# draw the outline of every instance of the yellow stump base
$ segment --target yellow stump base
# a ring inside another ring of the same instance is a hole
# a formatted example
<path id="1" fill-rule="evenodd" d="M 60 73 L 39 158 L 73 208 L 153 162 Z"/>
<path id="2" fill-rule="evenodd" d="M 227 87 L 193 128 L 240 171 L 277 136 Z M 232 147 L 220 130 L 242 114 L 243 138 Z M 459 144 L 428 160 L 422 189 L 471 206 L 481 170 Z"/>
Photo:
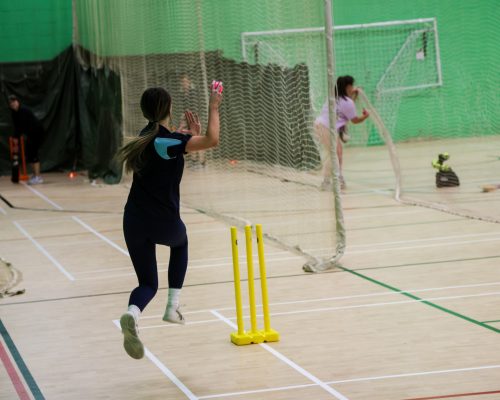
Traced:
<path id="1" fill-rule="evenodd" d="M 240 335 L 237 331 L 230 334 L 231 342 L 239 346 L 244 345 L 253 344 L 257 344 L 265 342 L 274 342 L 279 341 L 279 333 L 271 328 L 269 331 L 260 330 L 256 333 L 246 332 Z"/>
<path id="2" fill-rule="evenodd" d="M 264 336 L 264 341 L 267 342 L 275 342 L 279 341 L 279 333 L 273 329 L 271 329 L 267 331 L 262 330 L 261 332 Z"/>

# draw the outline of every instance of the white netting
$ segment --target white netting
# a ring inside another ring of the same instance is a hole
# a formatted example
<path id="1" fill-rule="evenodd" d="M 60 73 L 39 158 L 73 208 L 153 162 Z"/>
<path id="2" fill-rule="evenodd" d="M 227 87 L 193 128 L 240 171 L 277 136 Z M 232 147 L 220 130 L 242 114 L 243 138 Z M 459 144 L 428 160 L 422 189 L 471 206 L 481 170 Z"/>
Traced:
<path id="1" fill-rule="evenodd" d="M 480 59 L 488 60 L 488 55 L 450 60 L 459 79 L 443 82 L 442 63 L 437 18 L 422 18 L 410 20 L 384 21 L 365 24 L 335 26 L 336 75 L 350 74 L 363 89 L 358 104 L 358 109 L 366 108 L 373 114 L 366 123 L 350 127 L 351 141 L 344 175 L 349 182 L 378 193 L 394 191 L 397 199 L 413 205 L 425 206 L 457 215 L 494 222 L 499 220 L 491 206 L 492 197 L 488 198 L 482 193 L 490 193 L 497 188 L 500 178 L 498 143 L 499 112 L 486 112 L 500 99 L 489 89 L 481 100 L 474 85 L 462 97 L 457 92 L 460 86 L 468 90 L 467 80 L 476 79 L 478 87 L 486 79 L 470 78 L 461 70 L 472 69 L 471 61 L 480 66 Z M 243 52 L 249 61 L 263 60 L 289 65 L 305 59 L 310 71 L 312 103 L 316 116 L 324 103 L 326 94 L 324 62 L 316 62 L 325 58 L 320 45 L 324 30 L 320 27 L 253 32 L 242 33 Z M 436 188 L 436 179 L 447 179 L 446 174 L 436 177 L 437 171 L 430 166 L 440 153 L 448 153 L 452 156 L 448 163 L 456 169 L 461 183 L 460 187 Z M 478 33 L 473 21 L 469 21 L 463 28 L 470 43 Z M 389 152 L 381 159 L 382 152 L 358 147 L 387 144 Z M 454 47 L 459 39 L 448 38 L 446 44 Z M 365 165 L 369 157 L 375 169 Z M 463 121 L 463 126 L 457 125 L 457 121 Z M 452 65 L 444 64 L 449 70 Z M 462 48 L 470 47 L 468 42 Z"/>
<path id="2" fill-rule="evenodd" d="M 144 123 L 139 107 L 139 98 L 145 88 L 157 85 L 165 86 L 173 96 L 173 125 L 179 127 L 183 110 L 189 108 L 199 112 L 204 123 L 206 118 L 208 84 L 213 78 L 224 81 L 225 97 L 221 112 L 221 145 L 199 156 L 189 156 L 182 196 L 185 203 L 200 210 L 229 220 L 264 224 L 265 232 L 287 247 L 317 256 L 332 256 L 336 251 L 337 241 L 333 193 L 318 190 L 321 180 L 321 147 L 312 126 L 327 98 L 324 0 L 291 1 L 224 1 L 215 8 L 213 3 L 199 0 L 174 1 L 150 0 L 143 2 L 82 0 L 75 3 L 75 30 L 83 61 L 113 69 L 120 74 L 121 81 L 125 137 L 135 136 Z M 492 39 L 499 26 L 498 15 L 489 12 L 488 4 L 469 6 L 464 2 L 451 10 L 443 10 L 439 4 L 408 6 L 404 1 L 387 11 L 388 18 L 374 22 L 373 11 L 383 9 L 383 1 L 374 1 L 356 12 L 359 23 L 346 25 L 336 18 L 335 35 L 335 74 L 354 76 L 366 97 L 358 101 L 359 113 L 364 106 L 372 110 L 372 117 L 362 124 L 350 127 L 351 142 L 345 148 L 344 172 L 348 190 L 389 195 L 402 193 L 401 198 L 412 199 L 464 214 L 491 217 L 493 210 L 480 191 L 479 185 L 498 182 L 500 97 L 492 88 L 498 75 L 498 47 Z M 459 188 L 437 189 L 431 163 L 441 152 L 449 152 L 451 164 L 462 180 Z M 356 6 L 339 0 L 335 6 L 345 18 L 345 9 Z M 391 157 L 382 145 L 392 138 Z M 440 44 L 440 29 L 446 33 Z M 482 23 L 483 14 L 490 22 Z M 440 18 L 417 18 L 434 15 Z"/>
<path id="3" fill-rule="evenodd" d="M 88 1 L 77 5 L 78 41 L 84 46 L 98 50 L 99 55 L 91 54 L 87 59 L 118 71 L 121 78 L 125 137 L 135 135 L 145 124 L 139 106 L 139 99 L 145 88 L 158 85 L 166 88 L 173 96 L 173 127 L 179 127 L 184 109 L 196 110 L 205 124 L 207 117 L 207 88 L 212 79 L 222 80 L 224 84 L 224 100 L 221 109 L 221 141 L 219 147 L 199 155 L 188 155 L 181 197 L 184 204 L 235 223 L 262 223 L 265 233 L 287 248 L 305 254 L 332 256 L 336 250 L 335 214 L 331 191 L 319 191 L 321 162 L 317 142 L 312 131 L 314 112 L 311 99 L 315 91 L 311 89 L 312 76 L 325 71 L 325 44 L 324 35 L 307 38 L 304 46 L 313 50 L 303 55 L 291 46 L 287 51 L 298 53 L 292 63 L 265 56 L 266 49 L 262 50 L 264 58 L 247 62 L 242 58 L 241 20 L 246 14 L 260 26 L 270 29 L 299 21 L 306 25 L 324 23 L 324 0 L 311 1 L 306 10 L 300 10 L 298 1 L 280 3 L 225 5 L 224 14 L 203 1 L 170 2 L 150 0 L 145 8 L 128 1 L 120 8 L 116 2 L 99 4 Z M 286 39 L 281 39 L 281 47 L 285 46 Z M 314 65 L 307 61 L 316 57 Z M 317 97 L 325 98 L 325 91 Z M 109 33 L 105 40 L 100 36 Z"/>

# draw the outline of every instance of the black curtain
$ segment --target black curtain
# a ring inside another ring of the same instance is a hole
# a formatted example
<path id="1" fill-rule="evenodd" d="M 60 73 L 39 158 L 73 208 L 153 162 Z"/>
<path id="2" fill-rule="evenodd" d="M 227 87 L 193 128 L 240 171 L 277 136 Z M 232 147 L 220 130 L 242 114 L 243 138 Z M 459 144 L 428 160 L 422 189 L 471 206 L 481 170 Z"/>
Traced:
<path id="1" fill-rule="evenodd" d="M 120 78 L 110 70 L 91 68 L 85 68 L 76 61 L 73 47 L 69 47 L 53 60 L 40 62 L 0 63 L 0 90 L 2 95 L 0 99 L 0 174 L 10 174 L 10 156 L 7 138 L 14 132 L 7 96 L 14 93 L 24 105 L 31 109 L 42 123 L 46 131 L 46 139 L 40 151 L 41 166 L 43 171 L 71 169 L 75 168 L 88 170 L 90 178 L 101 177 L 111 184 L 120 180 L 121 169 L 112 158 L 114 154 L 121 144 L 121 103 Z"/>

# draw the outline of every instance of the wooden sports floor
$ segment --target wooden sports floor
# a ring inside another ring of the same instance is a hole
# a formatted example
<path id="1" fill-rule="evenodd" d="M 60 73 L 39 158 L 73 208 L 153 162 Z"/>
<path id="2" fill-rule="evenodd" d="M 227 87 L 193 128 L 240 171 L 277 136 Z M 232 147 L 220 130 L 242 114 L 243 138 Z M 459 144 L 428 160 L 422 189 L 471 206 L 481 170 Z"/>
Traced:
<path id="1" fill-rule="evenodd" d="M 91 185 L 82 175 L 71 181 L 64 173 L 46 173 L 43 186 L 13 185 L 8 176 L 0 177 L 0 193 L 12 206 L 0 201 L 0 255 L 22 273 L 24 279 L 10 291 L 25 289 L 25 294 L 0 299 L 0 399 L 239 399 L 243 400 L 306 399 L 396 400 L 451 399 L 486 400 L 500 399 L 500 224 L 403 204 L 392 199 L 392 175 L 389 164 L 376 161 L 387 157 L 384 148 L 359 151 L 348 149 L 345 156 L 347 186 L 343 198 L 348 247 L 340 267 L 323 274 L 303 273 L 304 258 L 267 240 L 265 244 L 272 327 L 281 334 L 280 342 L 239 347 L 230 343 L 229 336 L 234 329 L 235 317 L 229 224 L 184 205 L 182 212 L 190 240 L 190 264 L 180 303 L 188 324 L 182 326 L 165 323 L 161 320 L 166 300 L 168 248 L 159 248 L 160 290 L 140 320 L 140 335 L 148 351 L 141 361 L 130 359 L 124 351 L 117 320 L 126 308 L 129 294 L 137 283 L 125 245 L 121 228 L 122 211 L 128 192 L 128 185 Z M 451 153 L 463 184 L 458 188 L 436 190 L 430 161 L 440 150 L 425 151 L 420 143 L 401 148 L 409 196 L 454 205 L 458 208 L 499 218 L 500 190 L 481 194 L 479 184 L 500 183 L 499 147 L 473 150 L 466 161 L 450 146 L 443 149 Z M 181 193 L 193 193 L 196 183 L 212 172 L 208 170 L 186 170 Z M 488 164 L 486 177 L 477 174 L 481 159 Z M 267 216 L 263 230 L 274 222 Z"/>

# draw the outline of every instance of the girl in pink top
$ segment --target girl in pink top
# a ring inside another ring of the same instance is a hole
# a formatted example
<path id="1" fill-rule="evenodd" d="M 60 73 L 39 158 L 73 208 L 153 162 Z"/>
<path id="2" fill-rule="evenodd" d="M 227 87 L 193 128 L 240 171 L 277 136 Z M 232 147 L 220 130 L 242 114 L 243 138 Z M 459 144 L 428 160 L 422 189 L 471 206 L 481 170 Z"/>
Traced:
<path id="1" fill-rule="evenodd" d="M 336 93 L 336 113 L 337 117 L 336 124 L 336 128 L 338 133 L 337 144 L 337 152 L 340 168 L 340 176 L 341 188 L 345 189 L 345 181 L 342 174 L 342 165 L 343 143 L 346 143 L 349 138 L 347 131 L 347 126 L 349 121 L 355 124 L 361 123 L 369 117 L 368 111 L 364 109 L 361 116 L 357 116 L 356 108 L 354 102 L 357 96 L 357 88 L 354 87 L 354 78 L 351 76 L 342 76 L 337 79 Z M 332 186 L 331 139 L 330 141 L 329 127 L 328 102 L 326 102 L 322 109 L 321 113 L 315 121 L 314 128 L 317 136 L 320 142 L 324 147 L 326 151 L 323 164 L 323 173 L 324 179 L 321 185 L 321 190 L 329 190 Z"/>

